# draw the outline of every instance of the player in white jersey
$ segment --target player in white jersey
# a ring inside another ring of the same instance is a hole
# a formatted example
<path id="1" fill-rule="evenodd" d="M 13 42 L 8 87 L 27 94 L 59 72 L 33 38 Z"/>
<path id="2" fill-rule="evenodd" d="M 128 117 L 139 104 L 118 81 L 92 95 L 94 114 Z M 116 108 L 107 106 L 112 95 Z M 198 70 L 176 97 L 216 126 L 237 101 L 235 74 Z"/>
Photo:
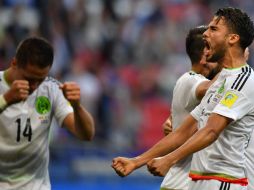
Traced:
<path id="1" fill-rule="evenodd" d="M 246 167 L 248 182 L 249 182 L 247 188 L 249 190 L 253 190 L 254 188 L 254 160 L 253 162 L 254 154 L 254 132 L 252 132 L 249 142 L 249 143 L 246 149 Z M 245 52 L 245 59 L 248 60 L 249 56 L 249 48 L 246 48 Z"/>
<path id="2" fill-rule="evenodd" d="M 178 80 L 174 89 L 173 95 L 172 106 L 172 129 L 175 130 L 179 125 L 182 121 L 189 113 L 192 110 L 198 105 L 200 101 L 197 97 L 195 92 L 197 87 L 203 82 L 207 80 L 203 75 L 194 73 L 195 72 L 191 71 L 186 73 L 181 77 Z M 168 172 L 163 181 L 160 188 L 164 190 L 168 189 L 187 190 L 189 167 L 190 169 L 191 156 L 173 166 Z"/>
<path id="3" fill-rule="evenodd" d="M 205 45 L 203 41 L 203 33 L 208 27 L 202 26 L 191 29 L 186 39 L 186 50 L 191 60 L 192 66 L 191 71 L 187 72 L 181 76 L 178 80 L 174 89 L 173 96 L 172 107 L 173 125 L 174 131 L 182 121 L 187 114 L 199 104 L 200 100 L 204 95 L 207 89 L 212 83 L 204 77 L 213 78 L 219 70 L 216 63 L 207 63 L 206 58 L 204 53 L 204 49 Z M 190 167 L 190 163 L 191 157 L 183 161 L 169 171 L 168 175 L 165 178 L 161 185 L 161 189 L 187 189 L 187 185 L 188 173 Z M 132 163 L 132 159 L 124 158 L 118 158 L 116 162 L 124 162 L 127 164 L 126 167 Z M 130 172 L 135 169 L 137 168 L 131 168 Z"/>
<path id="4" fill-rule="evenodd" d="M 173 91 L 172 108 L 172 129 L 176 130 L 185 118 L 200 102 L 211 82 L 208 82 L 207 78 L 212 79 L 219 70 L 216 63 L 207 63 L 206 60 L 205 54 L 203 53 L 205 45 L 203 41 L 203 35 L 204 31 L 208 28 L 205 26 L 200 26 L 190 30 L 186 38 L 186 51 L 190 59 L 191 59 L 192 67 L 191 71 L 187 72 L 180 77 L 177 81 Z M 173 189 L 180 190 L 187 190 L 189 178 L 188 177 L 190 167 L 191 157 L 191 156 L 185 159 L 178 163 L 169 170 L 163 181 L 161 185 L 161 190 Z M 210 69 L 205 67 L 205 65 L 210 66 Z"/>
<path id="5" fill-rule="evenodd" d="M 249 143 L 246 150 L 246 168 L 248 181 L 249 183 L 247 189 L 249 190 L 253 190 L 254 188 L 254 159 L 253 161 L 254 155 L 254 131 L 252 131 L 252 132 Z"/>
<path id="6" fill-rule="evenodd" d="M 193 156 L 191 167 L 190 176 L 192 180 L 189 187 L 190 190 L 229 190 L 246 190 L 248 182 L 246 174 L 245 163 L 246 159 L 245 155 L 247 146 L 254 126 L 254 89 L 251 87 L 254 82 L 254 74 L 252 69 L 245 62 L 244 49 L 252 43 L 254 35 L 254 26 L 248 15 L 240 10 L 235 8 L 224 8 L 218 10 L 204 35 L 208 50 L 208 61 L 216 61 L 224 67 L 215 83 L 209 89 L 200 104 L 191 114 L 188 118 L 190 124 L 193 118 L 198 121 L 198 126 L 199 130 L 186 142 L 176 150 L 162 158 L 155 159 L 148 163 L 149 170 L 155 175 L 164 175 L 170 166 L 192 153 L 196 152 Z M 171 144 L 171 150 L 176 147 Z"/>
<path id="7" fill-rule="evenodd" d="M 249 140 L 249 142 L 246 149 L 246 167 L 246 171 L 248 180 L 248 184 L 247 189 L 249 190 L 253 190 L 254 188 L 254 163 L 253 159 L 254 155 L 254 134 L 253 131 Z M 249 55 L 249 48 L 246 48 L 244 53 L 246 61 L 248 61 Z"/>
<path id="8" fill-rule="evenodd" d="M 0 189 L 9 190 L 51 190 L 48 171 L 49 155 L 49 135 L 50 125 L 53 117 L 55 117 L 59 124 L 65 127 L 81 140 L 91 140 L 94 135 L 94 122 L 91 116 L 80 103 L 80 90 L 78 85 L 73 82 L 66 82 L 61 84 L 54 79 L 47 76 L 53 61 L 53 48 L 45 39 L 34 37 L 30 37 L 21 42 L 17 49 L 16 54 L 7 70 L 0 72 L 0 132 Z"/>
<path id="9" fill-rule="evenodd" d="M 208 147 L 194 154 L 190 173 L 190 177 L 194 180 L 207 180 L 212 179 L 224 182 L 233 183 L 241 185 L 247 185 L 247 179 L 245 175 L 245 160 L 244 153 L 250 137 L 250 135 L 254 125 L 254 120 L 250 118 L 254 116 L 254 102 L 249 100 L 250 95 L 254 94 L 254 90 L 251 87 L 254 80 L 254 74 L 252 74 L 253 70 L 248 66 L 243 66 L 243 67 L 232 70 L 223 69 L 218 79 L 210 88 L 201 103 L 191 114 L 196 120 L 199 120 L 199 127 L 200 129 L 204 128 L 210 115 L 217 114 L 231 119 L 232 121 L 228 123 L 228 126 L 222 131 L 215 142 Z"/>

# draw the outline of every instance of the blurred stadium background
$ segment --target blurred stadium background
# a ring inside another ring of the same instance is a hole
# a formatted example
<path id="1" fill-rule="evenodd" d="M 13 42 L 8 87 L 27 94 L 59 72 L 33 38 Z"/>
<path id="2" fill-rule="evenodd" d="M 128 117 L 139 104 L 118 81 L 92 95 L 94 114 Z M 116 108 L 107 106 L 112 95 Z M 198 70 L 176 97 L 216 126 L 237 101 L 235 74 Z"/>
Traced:
<path id="1" fill-rule="evenodd" d="M 96 136 L 94 142 L 81 142 L 75 139 L 67 132 L 54 124 L 51 131 L 51 153 L 50 172 L 52 184 L 52 190 L 97 190 L 101 189 L 110 190 L 158 190 L 162 179 L 149 175 L 145 168 L 141 168 L 127 178 L 119 178 L 110 167 L 112 158 L 116 156 L 134 156 L 145 150 L 156 142 L 163 136 L 161 125 L 167 117 L 170 111 L 171 94 L 176 80 L 179 76 L 190 68 L 190 62 L 185 53 L 185 37 L 188 30 L 192 27 L 203 24 L 207 24 L 216 9 L 225 6 L 232 6 L 242 8 L 254 19 L 254 0 L 248 0 L 0 0 L 0 70 L 7 68 L 10 60 L 14 54 L 17 43 L 25 37 L 33 35 L 41 35 L 48 39 L 53 45 L 55 49 L 55 56 L 54 65 L 50 74 L 61 81 L 72 80 L 76 81 L 80 84 L 82 92 L 82 102 L 95 118 L 96 122 Z M 253 65 L 253 44 L 250 48 L 250 59 L 249 64 Z"/>

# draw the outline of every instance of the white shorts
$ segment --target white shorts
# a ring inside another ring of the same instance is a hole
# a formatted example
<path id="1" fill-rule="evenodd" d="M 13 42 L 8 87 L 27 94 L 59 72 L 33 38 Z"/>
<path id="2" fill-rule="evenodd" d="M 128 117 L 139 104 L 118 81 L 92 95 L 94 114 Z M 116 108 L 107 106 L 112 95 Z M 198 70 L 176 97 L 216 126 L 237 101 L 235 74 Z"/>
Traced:
<path id="1" fill-rule="evenodd" d="M 187 190 L 247 190 L 247 186 L 243 186 L 238 184 L 229 183 L 227 182 L 223 182 L 216 180 L 198 180 L 196 181 L 190 181 L 189 184 L 189 189 Z"/>

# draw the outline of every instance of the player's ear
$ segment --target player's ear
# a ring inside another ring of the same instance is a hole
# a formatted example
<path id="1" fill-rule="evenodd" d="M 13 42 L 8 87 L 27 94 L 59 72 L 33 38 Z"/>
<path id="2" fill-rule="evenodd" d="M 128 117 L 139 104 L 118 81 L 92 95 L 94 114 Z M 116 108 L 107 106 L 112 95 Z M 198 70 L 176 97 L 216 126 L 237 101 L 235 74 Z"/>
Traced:
<path id="1" fill-rule="evenodd" d="M 232 45 L 239 42 L 240 38 L 240 36 L 236 34 L 229 34 L 229 43 Z"/>
<path id="2" fill-rule="evenodd" d="M 11 61 L 11 67 L 15 69 L 17 68 L 17 62 L 16 58 L 13 58 Z"/>

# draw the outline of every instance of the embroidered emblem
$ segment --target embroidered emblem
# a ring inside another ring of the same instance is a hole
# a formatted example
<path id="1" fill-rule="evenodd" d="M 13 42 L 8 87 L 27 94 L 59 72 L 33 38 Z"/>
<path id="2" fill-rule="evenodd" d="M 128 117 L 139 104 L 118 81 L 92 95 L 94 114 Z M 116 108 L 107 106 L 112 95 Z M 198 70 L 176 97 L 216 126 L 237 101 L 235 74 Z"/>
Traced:
<path id="1" fill-rule="evenodd" d="M 224 92 L 225 86 L 224 88 L 226 80 L 226 78 L 223 83 L 220 88 L 219 88 L 217 92 L 220 94 Z"/>
<path id="2" fill-rule="evenodd" d="M 38 97 L 37 97 L 35 105 L 36 107 L 36 111 L 40 114 L 47 114 L 51 109 L 51 104 L 48 98 L 44 96 L 40 96 Z"/>

